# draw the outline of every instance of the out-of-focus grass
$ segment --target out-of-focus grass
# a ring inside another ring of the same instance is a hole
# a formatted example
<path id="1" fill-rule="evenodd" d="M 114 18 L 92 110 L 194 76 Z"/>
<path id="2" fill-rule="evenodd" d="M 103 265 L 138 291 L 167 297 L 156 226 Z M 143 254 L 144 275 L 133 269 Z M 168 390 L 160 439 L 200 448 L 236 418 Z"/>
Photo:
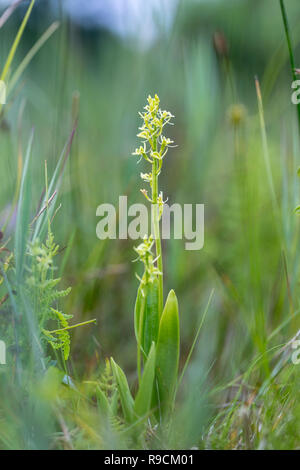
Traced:
<path id="1" fill-rule="evenodd" d="M 159 39 L 149 50 L 141 51 L 106 34 L 96 35 L 92 42 L 72 24 L 61 18 L 61 27 L 31 64 L 1 127 L 0 134 L 0 207 L 8 211 L 14 196 L 17 171 L 18 146 L 27 141 L 31 126 L 36 128 L 31 160 L 32 183 L 31 194 L 32 206 L 36 208 L 43 188 L 43 161 L 47 159 L 50 173 L 55 168 L 59 153 L 77 118 L 78 126 L 64 177 L 60 200 L 62 206 L 53 223 L 53 230 L 60 245 L 65 247 L 60 257 L 64 285 L 72 285 L 72 292 L 64 302 L 64 311 L 74 314 L 78 322 L 96 316 L 99 325 L 91 329 L 74 331 L 72 338 L 72 360 L 71 375 L 78 379 L 77 390 L 60 387 L 60 380 L 50 374 L 30 398 L 33 402 L 37 392 L 40 405 L 29 418 L 14 411 L 14 402 L 20 398 L 10 394 L 9 372 L 1 370 L 0 378 L 5 398 L 0 416 L 1 446 L 11 448 L 50 446 L 49 435 L 55 436 L 54 447 L 96 448 L 127 445 L 109 427 L 105 434 L 101 428 L 101 417 L 94 404 L 94 391 L 90 383 L 98 377 L 106 356 L 113 355 L 128 372 L 131 383 L 135 382 L 135 346 L 133 330 L 133 307 L 136 288 L 131 240 L 98 241 L 96 237 L 96 207 L 103 202 L 118 204 L 118 195 L 128 195 L 129 203 L 138 202 L 136 161 L 130 155 L 135 146 L 139 110 L 147 94 L 157 92 L 176 117 L 175 141 L 179 144 L 168 156 L 168 173 L 162 177 L 162 189 L 169 195 L 169 202 L 205 203 L 205 247 L 199 253 L 185 251 L 183 242 L 176 240 L 165 242 L 166 286 L 175 288 L 180 302 L 183 353 L 187 355 L 211 290 L 215 287 L 215 294 L 192 361 L 179 392 L 182 404 L 176 412 L 168 442 L 161 436 L 149 437 L 152 446 L 236 448 L 298 448 L 300 410 L 297 401 L 298 367 L 289 363 L 290 348 L 278 355 L 277 347 L 288 342 L 299 329 L 299 223 L 293 211 L 299 201 L 297 170 L 299 159 L 299 137 L 295 110 L 290 103 L 290 77 L 287 51 L 278 3 L 273 0 L 202 3 L 181 1 L 174 25 L 167 37 Z M 265 165 L 254 78 L 255 73 L 260 77 L 268 146 L 278 212 L 274 212 Z M 300 12 L 297 1 L 289 1 L 287 7 L 297 53 L 300 37 L 296 27 Z M 227 60 L 214 50 L 212 38 L 216 30 L 224 32 L 230 48 Z M 1 32 L 0 60 L 2 64 L 15 30 L 12 23 L 7 23 Z M 23 443 L 18 430 L 27 420 L 41 430 Z M 38 28 L 34 23 L 26 40 L 29 44 Z M 21 120 L 20 107 L 23 99 L 27 101 Z M 232 79 L 235 85 L 236 97 L 232 93 Z M 240 121 L 235 118 L 241 110 Z"/>

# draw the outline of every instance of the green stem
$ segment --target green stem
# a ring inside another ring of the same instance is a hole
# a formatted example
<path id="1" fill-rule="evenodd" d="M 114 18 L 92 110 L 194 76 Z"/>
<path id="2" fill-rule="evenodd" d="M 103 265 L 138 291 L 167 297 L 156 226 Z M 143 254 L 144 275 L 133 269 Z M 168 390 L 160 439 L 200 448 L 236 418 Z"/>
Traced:
<path id="1" fill-rule="evenodd" d="M 295 63 L 292 44 L 291 39 L 290 30 L 288 21 L 285 7 L 284 2 L 284 0 L 279 0 L 280 4 L 281 12 L 284 25 L 285 32 L 289 53 L 290 62 L 293 80 L 293 81 L 297 81 L 297 76 L 295 70 Z M 299 130 L 300 128 L 300 104 L 298 104 L 297 107 L 298 116 Z"/>
<path id="2" fill-rule="evenodd" d="M 153 225 L 154 235 L 156 247 L 157 265 L 160 272 L 159 279 L 158 292 L 158 296 L 159 316 L 161 316 L 163 309 L 163 265 L 162 254 L 160 233 L 159 222 L 159 208 L 157 203 L 158 195 L 158 174 L 157 176 L 158 168 L 158 160 L 154 157 L 152 165 L 152 199 L 153 203 L 152 210 Z M 156 152 L 156 141 L 154 144 L 154 149 Z"/>
<path id="3" fill-rule="evenodd" d="M 94 319 L 87 321 L 83 322 L 73 325 L 63 328 L 50 331 L 49 333 L 51 334 L 60 332 L 72 329 L 80 326 L 84 326 L 92 323 L 96 323 L 96 319 Z"/>

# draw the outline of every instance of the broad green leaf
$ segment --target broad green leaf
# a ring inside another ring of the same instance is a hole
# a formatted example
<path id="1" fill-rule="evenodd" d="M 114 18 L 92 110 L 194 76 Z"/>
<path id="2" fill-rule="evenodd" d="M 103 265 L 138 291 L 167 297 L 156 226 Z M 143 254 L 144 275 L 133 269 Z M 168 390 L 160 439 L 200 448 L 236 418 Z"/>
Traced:
<path id="1" fill-rule="evenodd" d="M 111 357 L 111 364 L 114 378 L 116 382 L 120 397 L 123 412 L 125 420 L 129 423 L 134 422 L 134 401 L 131 394 L 126 377 L 123 371 L 115 362 Z"/>
<path id="2" fill-rule="evenodd" d="M 157 340 L 159 327 L 159 315 L 158 298 L 159 282 L 157 278 L 153 282 L 149 282 L 147 291 L 146 308 L 144 322 L 144 329 L 143 349 L 147 357 L 150 350 L 153 340 L 156 344 Z"/>
<path id="3" fill-rule="evenodd" d="M 111 399 L 110 408 L 112 416 L 113 416 L 117 415 L 118 411 L 118 405 L 119 393 L 117 389 L 113 392 Z"/>
<path id="4" fill-rule="evenodd" d="M 99 386 L 98 386 L 96 390 L 96 393 L 98 405 L 100 410 L 103 414 L 105 416 L 109 416 L 110 406 L 107 398 Z"/>
<path id="5" fill-rule="evenodd" d="M 139 342 L 139 333 L 141 313 L 141 309 L 143 304 L 143 297 L 141 284 L 138 289 L 137 294 L 134 311 L 134 324 L 135 334 L 137 342 Z"/>
<path id="6" fill-rule="evenodd" d="M 158 281 L 156 278 L 153 282 L 149 282 L 142 292 L 141 284 L 139 287 L 135 304 L 134 319 L 135 333 L 137 341 L 140 345 L 144 355 L 147 357 L 153 341 L 156 343 L 157 341 L 159 325 L 158 292 Z"/>
<path id="7" fill-rule="evenodd" d="M 135 413 L 140 417 L 147 416 L 150 410 L 153 389 L 153 385 L 155 374 L 155 343 L 153 342 L 150 350 L 146 364 L 144 370 L 142 378 L 137 395 L 135 400 L 134 409 Z"/>
<path id="8" fill-rule="evenodd" d="M 160 410 L 162 416 L 166 415 L 173 405 L 178 373 L 179 353 L 180 345 L 179 320 L 178 305 L 177 298 L 174 291 L 172 289 L 168 296 L 160 321 L 158 339 L 156 351 L 156 373 L 158 397 L 158 403 Z"/>

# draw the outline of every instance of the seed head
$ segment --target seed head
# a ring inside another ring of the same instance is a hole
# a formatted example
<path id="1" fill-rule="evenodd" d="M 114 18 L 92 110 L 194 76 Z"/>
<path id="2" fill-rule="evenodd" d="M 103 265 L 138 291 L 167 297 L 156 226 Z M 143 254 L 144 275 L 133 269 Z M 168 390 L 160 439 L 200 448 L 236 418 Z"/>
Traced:
<path id="1" fill-rule="evenodd" d="M 244 123 L 245 120 L 247 115 L 247 111 L 246 107 L 242 104 L 233 104 L 228 110 L 227 114 L 230 124 L 236 127 Z"/>

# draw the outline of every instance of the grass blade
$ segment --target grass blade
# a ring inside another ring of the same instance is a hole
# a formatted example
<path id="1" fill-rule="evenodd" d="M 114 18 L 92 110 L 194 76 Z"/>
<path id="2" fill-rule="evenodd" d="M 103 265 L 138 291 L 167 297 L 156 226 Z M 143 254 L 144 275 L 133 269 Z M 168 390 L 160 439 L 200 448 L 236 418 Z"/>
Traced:
<path id="1" fill-rule="evenodd" d="M 29 140 L 23 169 L 18 203 L 17 214 L 15 241 L 15 248 L 16 270 L 17 281 L 20 282 L 24 266 L 24 261 L 30 217 L 30 179 L 28 171 L 32 148 L 34 132 L 32 130 Z"/>
<path id="2" fill-rule="evenodd" d="M 280 5 L 283 22 L 285 31 L 286 38 L 289 54 L 291 69 L 291 70 L 293 81 L 297 81 L 297 78 L 295 70 L 295 63 L 292 44 L 289 25 L 286 11 L 284 3 L 284 0 L 278 0 L 280 1 Z M 298 119 L 299 131 L 300 129 L 300 104 L 297 105 L 297 111 Z"/>
<path id="3" fill-rule="evenodd" d="M 199 326 L 193 342 L 188 355 L 184 366 L 177 385 L 177 389 L 179 388 L 186 370 L 190 361 L 192 355 L 199 336 L 201 330 L 205 320 L 208 311 L 214 294 L 214 289 L 213 289 L 210 294 L 206 307 L 204 312 Z"/>
<path id="4" fill-rule="evenodd" d="M 134 403 L 128 384 L 126 377 L 123 371 L 115 362 L 111 357 L 111 364 L 114 378 L 116 382 L 118 389 L 120 397 L 123 412 L 125 420 L 129 423 L 132 423 L 134 420 Z"/>

